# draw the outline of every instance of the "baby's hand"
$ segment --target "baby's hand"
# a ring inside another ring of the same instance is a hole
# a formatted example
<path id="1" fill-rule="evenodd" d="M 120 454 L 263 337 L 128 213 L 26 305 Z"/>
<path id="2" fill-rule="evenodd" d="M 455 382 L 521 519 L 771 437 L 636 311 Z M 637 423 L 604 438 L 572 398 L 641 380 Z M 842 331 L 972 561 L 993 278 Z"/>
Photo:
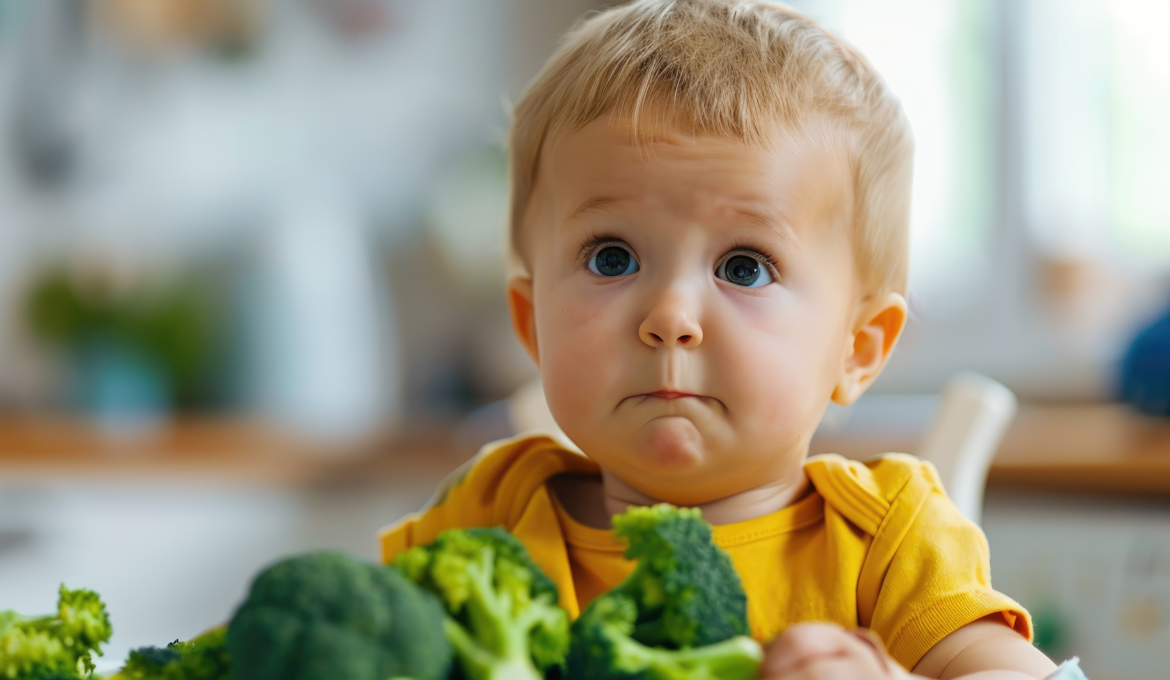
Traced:
<path id="1" fill-rule="evenodd" d="M 827 623 L 811 623 L 792 626 L 767 646 L 760 680 L 908 680 L 911 676 L 886 653 L 879 639 L 867 629 L 846 630 L 835 624 Z"/>

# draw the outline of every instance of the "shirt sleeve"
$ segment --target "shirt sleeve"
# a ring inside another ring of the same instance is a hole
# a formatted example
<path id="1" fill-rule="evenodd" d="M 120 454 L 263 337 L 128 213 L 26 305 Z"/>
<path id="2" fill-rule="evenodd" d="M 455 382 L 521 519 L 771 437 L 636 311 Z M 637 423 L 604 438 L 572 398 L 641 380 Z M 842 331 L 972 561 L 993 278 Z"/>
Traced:
<path id="1" fill-rule="evenodd" d="M 872 601 L 872 614 L 868 624 L 885 642 L 891 655 L 907 669 L 912 669 L 934 645 L 959 628 L 989 615 L 1002 615 L 1004 622 L 1031 642 L 1032 628 L 1028 612 L 1012 599 L 991 588 L 989 552 L 986 538 L 979 527 L 963 516 L 937 485 L 925 463 L 919 472 L 912 475 L 891 503 L 886 516 L 877 530 L 863 571 L 870 571 L 860 581 L 876 584 L 876 592 L 859 594 L 859 602 Z"/>
<path id="2" fill-rule="evenodd" d="M 379 539 L 381 559 L 384 564 L 389 564 L 401 553 L 416 545 L 430 544 L 443 531 L 451 528 L 489 525 L 492 513 L 490 507 L 485 507 L 485 498 L 473 473 L 478 459 L 473 459 L 447 477 L 441 484 L 432 500 L 422 509 L 379 531 Z"/>

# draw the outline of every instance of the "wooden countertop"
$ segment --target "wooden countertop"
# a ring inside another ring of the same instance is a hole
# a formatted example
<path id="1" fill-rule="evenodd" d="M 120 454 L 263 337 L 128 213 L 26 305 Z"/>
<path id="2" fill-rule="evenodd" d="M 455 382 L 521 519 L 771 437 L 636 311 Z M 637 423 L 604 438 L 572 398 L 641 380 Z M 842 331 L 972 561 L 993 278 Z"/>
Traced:
<path id="1" fill-rule="evenodd" d="M 1170 496 L 1170 418 L 1150 418 L 1116 403 L 1071 406 L 1024 405 L 1006 435 L 987 476 L 987 488 L 1038 489 L 1066 492 L 1124 495 L 1133 494 Z M 812 439 L 812 453 L 834 452 L 860 460 L 889 450 L 914 453 L 916 440 L 887 434 L 863 439 L 832 437 Z"/>
<path id="2" fill-rule="evenodd" d="M 1093 404 L 1070 406 L 1023 405 L 1003 441 L 989 472 L 988 487 L 994 489 L 1029 489 L 1121 495 L 1133 494 L 1170 496 L 1170 418 L 1153 418 L 1139 414 L 1120 404 Z M 830 437 L 813 439 L 813 453 L 834 451 L 850 457 L 862 459 L 887 451 L 914 452 L 916 441 L 903 437 L 885 435 L 866 439 Z"/>
<path id="3" fill-rule="evenodd" d="M 255 421 L 224 419 L 181 419 L 155 432 L 135 438 L 113 437 L 80 420 L 0 418 L 0 478 L 39 477 L 147 476 L 159 475 L 283 484 L 353 481 L 373 482 L 419 476 L 434 479 L 459 465 L 467 456 L 451 446 L 451 423 L 418 424 L 397 434 L 346 445 L 310 445 L 288 433 Z M 1073 406 L 1025 406 L 1009 431 L 990 471 L 988 487 L 1170 496 L 1170 419 L 1147 418 L 1117 404 Z M 884 451 L 914 451 L 914 441 L 886 435 L 862 439 L 820 438 L 814 440 L 812 452 L 834 451 L 862 459 Z"/>
<path id="4" fill-rule="evenodd" d="M 108 432 L 85 420 L 51 417 L 0 417 L 0 480 L 43 478 L 142 478 L 161 477 L 277 485 L 367 481 L 422 474 L 437 478 L 461 464 L 437 426 L 405 429 L 395 435 L 376 436 L 356 442 L 314 443 L 258 420 L 216 417 L 178 419 L 151 431 L 132 433 Z"/>
<path id="5" fill-rule="evenodd" d="M 1120 494 L 1137 494 L 1170 496 L 1170 418 L 1153 418 L 1119 405 L 1024 408 L 1007 435 L 989 473 L 989 486 L 1024 487 Z"/>

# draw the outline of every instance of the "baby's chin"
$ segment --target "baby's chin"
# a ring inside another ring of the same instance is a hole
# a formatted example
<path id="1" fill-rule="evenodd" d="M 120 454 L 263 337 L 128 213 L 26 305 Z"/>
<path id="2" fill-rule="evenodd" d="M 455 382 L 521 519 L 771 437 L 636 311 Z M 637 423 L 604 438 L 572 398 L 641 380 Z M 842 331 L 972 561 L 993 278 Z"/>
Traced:
<path id="1" fill-rule="evenodd" d="M 696 506 L 718 501 L 777 481 L 803 464 L 803 454 L 798 444 L 802 438 L 791 432 L 772 431 L 752 434 L 763 435 L 766 442 L 793 440 L 792 446 L 779 449 L 759 440 L 759 436 L 747 440 L 723 418 L 703 418 L 701 413 L 660 415 L 641 421 L 623 418 L 586 428 L 570 435 L 583 451 L 609 474 L 656 501 L 682 506 Z"/>
<path id="2" fill-rule="evenodd" d="M 706 461 L 704 437 L 692 420 L 684 416 L 662 416 L 653 419 L 641 427 L 635 435 L 634 450 L 638 466 L 646 474 L 670 477 L 689 474 L 701 468 Z"/>
<path id="3" fill-rule="evenodd" d="M 716 500 L 726 495 L 724 472 L 713 457 L 703 433 L 689 418 L 681 416 L 666 416 L 653 419 L 638 429 L 628 444 L 611 450 L 612 460 L 597 459 L 598 463 L 643 493 L 657 500 L 681 506 L 693 506 Z"/>

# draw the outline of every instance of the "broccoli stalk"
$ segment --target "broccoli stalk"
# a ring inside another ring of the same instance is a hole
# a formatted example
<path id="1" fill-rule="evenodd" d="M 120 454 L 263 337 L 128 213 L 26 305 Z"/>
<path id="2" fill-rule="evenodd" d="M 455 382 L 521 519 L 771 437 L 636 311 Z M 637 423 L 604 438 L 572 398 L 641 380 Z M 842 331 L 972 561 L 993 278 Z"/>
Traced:
<path id="1" fill-rule="evenodd" d="M 534 676 L 535 669 L 528 652 L 529 635 L 539 625 L 547 621 L 548 608 L 529 606 L 514 612 L 515 599 L 510 591 L 497 591 L 494 585 L 494 553 L 485 549 L 478 559 L 467 563 L 466 573 L 467 591 L 466 607 L 471 628 L 479 633 L 475 638 L 463 625 L 450 618 L 446 619 L 444 629 L 450 642 L 462 660 L 467 675 L 474 678 L 516 678 Z"/>
<path id="2" fill-rule="evenodd" d="M 411 580 L 439 596 L 449 612 L 444 629 L 466 676 L 471 680 L 522 680 L 540 678 L 550 669 L 563 666 L 569 643 L 567 612 L 558 606 L 555 586 L 537 567 L 519 541 L 503 530 L 478 528 L 443 532 L 431 546 L 416 547 L 400 556 L 395 565 Z"/>
<path id="3" fill-rule="evenodd" d="M 573 625 L 573 642 L 568 661 L 568 675 L 572 679 L 707 680 L 750 680 L 757 677 L 763 654 L 760 645 L 747 636 L 746 595 L 729 557 L 712 542 L 712 529 L 697 509 L 681 509 L 663 504 L 648 508 L 635 508 L 614 519 L 615 534 L 628 540 L 626 558 L 638 560 L 633 572 L 617 587 L 594 600 Z"/>
<path id="4" fill-rule="evenodd" d="M 111 638 L 112 629 L 104 604 L 96 593 L 86 589 L 70 590 L 63 585 L 59 589 L 57 614 L 40 617 L 24 617 L 12 611 L 0 611 L 0 677 L 15 678 L 86 678 L 94 669 L 93 654 L 101 655 L 100 646 Z"/>
<path id="5" fill-rule="evenodd" d="M 574 626 L 574 650 L 580 650 L 592 657 L 585 661 L 575 656 L 570 656 L 570 677 L 623 678 L 644 678 L 650 680 L 754 680 L 758 675 L 763 653 L 760 645 L 747 636 L 735 636 L 721 642 L 681 649 L 652 646 L 635 640 L 635 625 L 638 615 L 637 604 L 626 595 L 602 596 L 590 606 Z"/>

